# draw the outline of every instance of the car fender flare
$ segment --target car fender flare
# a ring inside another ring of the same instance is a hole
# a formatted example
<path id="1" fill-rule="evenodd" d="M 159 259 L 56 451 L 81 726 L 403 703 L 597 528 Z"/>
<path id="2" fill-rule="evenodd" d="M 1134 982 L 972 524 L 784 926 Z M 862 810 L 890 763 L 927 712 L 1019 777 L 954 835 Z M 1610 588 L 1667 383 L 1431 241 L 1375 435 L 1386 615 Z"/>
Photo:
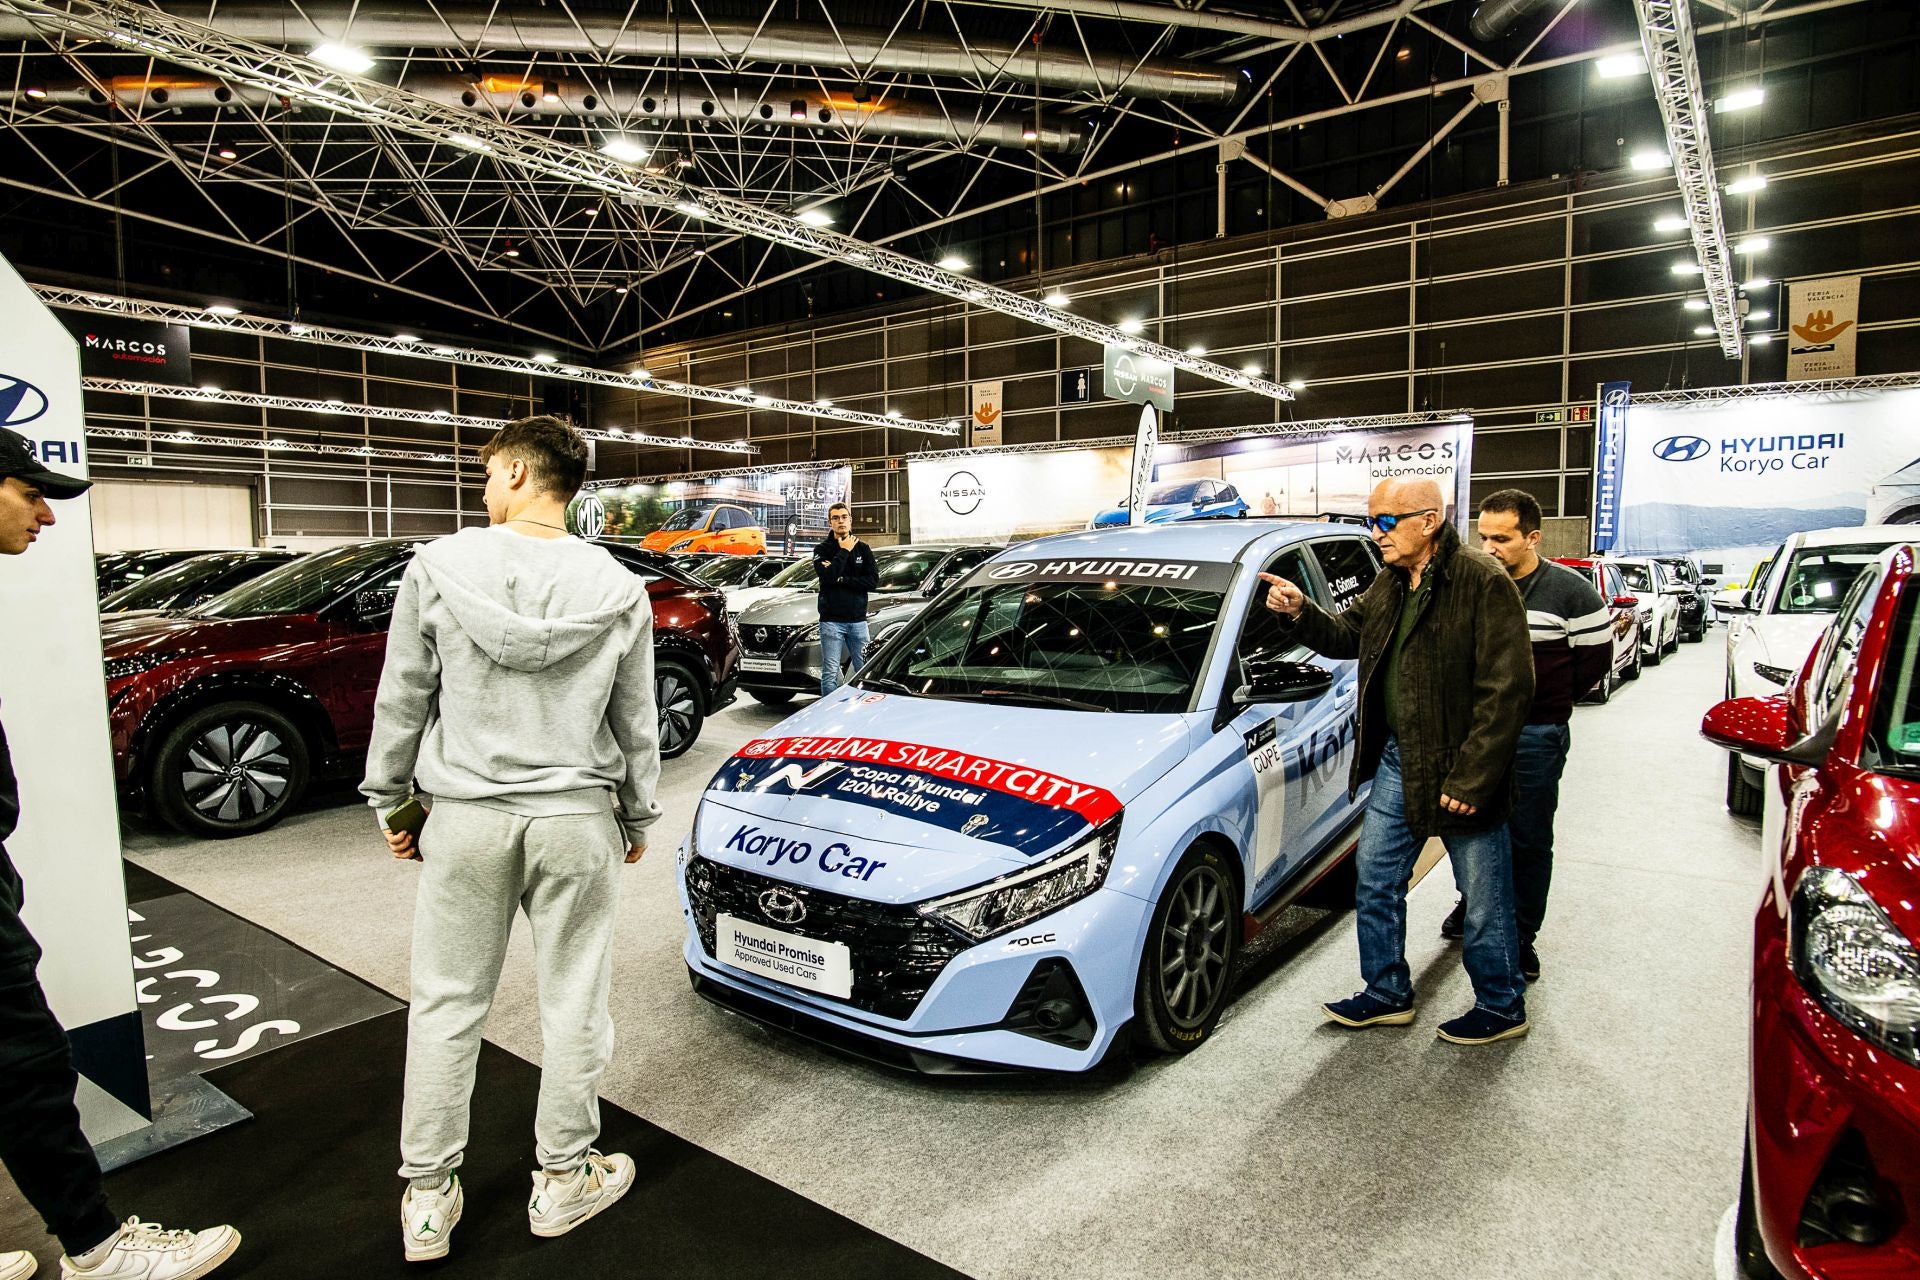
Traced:
<path id="1" fill-rule="evenodd" d="M 303 684 L 284 675 L 255 672 L 218 672 L 194 679 L 167 693 L 147 712 L 131 739 L 130 750 L 136 763 L 135 778 L 144 778 L 151 766 L 151 752 L 168 726 L 203 706 L 223 701 L 248 700 L 260 702 L 284 713 L 309 736 L 309 753 L 317 766 L 337 751 L 337 740 L 330 715 L 318 697 Z"/>

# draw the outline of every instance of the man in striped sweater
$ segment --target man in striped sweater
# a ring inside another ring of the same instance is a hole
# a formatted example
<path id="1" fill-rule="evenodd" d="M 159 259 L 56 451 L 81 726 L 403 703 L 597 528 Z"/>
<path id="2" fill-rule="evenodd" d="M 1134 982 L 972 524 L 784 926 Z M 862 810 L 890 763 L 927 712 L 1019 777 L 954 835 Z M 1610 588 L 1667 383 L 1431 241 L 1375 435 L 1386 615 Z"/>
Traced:
<path id="1" fill-rule="evenodd" d="M 1583 575 L 1540 557 L 1541 509 L 1533 496 L 1517 488 L 1490 494 L 1479 507 L 1478 530 L 1483 550 L 1501 562 L 1518 587 L 1527 611 L 1535 673 L 1535 692 L 1514 759 L 1515 794 L 1509 824 L 1522 976 L 1530 982 L 1541 976 L 1535 940 L 1545 915 L 1552 869 L 1554 821 L 1561 777 L 1570 746 L 1569 722 L 1573 705 L 1599 683 L 1613 659 L 1612 618 L 1595 588 Z M 1462 933 L 1464 898 L 1441 926 L 1444 938 L 1457 939 Z"/>

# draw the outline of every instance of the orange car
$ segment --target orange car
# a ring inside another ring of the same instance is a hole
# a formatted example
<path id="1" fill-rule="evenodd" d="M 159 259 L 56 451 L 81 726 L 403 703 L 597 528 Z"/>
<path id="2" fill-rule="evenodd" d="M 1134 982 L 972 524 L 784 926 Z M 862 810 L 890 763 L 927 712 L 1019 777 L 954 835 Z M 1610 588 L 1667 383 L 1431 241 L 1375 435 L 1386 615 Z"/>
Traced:
<path id="1" fill-rule="evenodd" d="M 711 506 L 690 506 L 673 513 L 660 528 L 646 536 L 641 544 L 644 549 L 661 552 L 716 552 L 741 555 L 765 554 L 766 548 L 765 530 L 750 510 L 737 505 L 719 504 Z"/>

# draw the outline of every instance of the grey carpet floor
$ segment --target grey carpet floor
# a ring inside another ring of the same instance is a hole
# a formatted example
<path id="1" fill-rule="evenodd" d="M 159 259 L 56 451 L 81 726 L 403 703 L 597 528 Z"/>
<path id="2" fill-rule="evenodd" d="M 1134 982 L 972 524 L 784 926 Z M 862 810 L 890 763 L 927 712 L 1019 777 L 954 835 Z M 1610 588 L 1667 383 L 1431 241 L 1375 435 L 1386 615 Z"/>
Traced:
<path id="1" fill-rule="evenodd" d="M 1411 895 L 1410 952 L 1423 1007 L 1414 1027 L 1348 1034 L 1322 1024 L 1316 1005 L 1359 986 L 1351 916 L 1307 927 L 1240 994 L 1214 1043 L 1186 1060 L 1153 1063 L 1117 1080 L 954 1085 L 900 1078 L 783 1039 L 706 1006 L 686 985 L 671 864 L 701 788 L 730 750 L 782 718 L 750 702 L 715 717 L 694 753 L 665 767 L 655 846 L 625 880 L 614 990 L 620 1041 L 603 1092 L 620 1106 L 982 1280 L 1199 1276 L 1443 1278 L 1711 1277 L 1714 1228 L 1735 1193 L 1741 1149 L 1748 938 L 1759 889 L 1757 828 L 1723 812 L 1724 755 L 1698 738 L 1698 718 L 1722 688 L 1723 633 L 1716 630 L 1601 706 L 1579 709 L 1560 814 L 1558 864 L 1529 1039 L 1471 1051 L 1436 1042 L 1432 1026 L 1472 1003 L 1457 952 L 1436 937 L 1454 893 L 1444 864 Z M 367 811 L 339 792 L 264 835 L 216 844 L 149 832 L 129 833 L 128 854 L 141 864 L 405 998 L 415 866 L 390 860 Z M 519 931 L 487 1033 L 500 1046 L 538 1062 L 541 1049 L 528 938 Z"/>

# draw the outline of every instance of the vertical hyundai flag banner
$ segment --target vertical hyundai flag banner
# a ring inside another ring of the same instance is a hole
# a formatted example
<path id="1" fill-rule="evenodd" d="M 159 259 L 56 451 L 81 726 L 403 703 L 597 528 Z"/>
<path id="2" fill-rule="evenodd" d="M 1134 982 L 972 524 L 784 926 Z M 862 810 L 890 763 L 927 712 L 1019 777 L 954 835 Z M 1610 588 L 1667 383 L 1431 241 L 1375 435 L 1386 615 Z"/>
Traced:
<path id="1" fill-rule="evenodd" d="M 1144 524 L 1146 519 L 1148 486 L 1153 475 L 1154 455 L 1157 442 L 1157 415 L 1155 407 L 1150 404 L 1143 407 L 1139 422 L 1132 462 L 1132 471 L 1129 492 L 1128 524 Z"/>
<path id="2" fill-rule="evenodd" d="M 24 919 L 45 952 L 38 973 L 53 1010 L 72 1037 L 75 1066 L 135 1112 L 149 1115 L 144 1040 L 136 1003 L 102 662 L 88 497 L 52 502 L 57 521 L 21 556 L 0 556 L 0 701 L 20 790 L 20 822 L 6 849 L 25 883 Z M 77 341 L 0 257 L 0 313 L 14 317 L 0 351 L 0 423 L 26 437 L 41 460 L 57 472 L 88 475 Z"/>
<path id="3" fill-rule="evenodd" d="M 996 446 L 1002 444 L 1003 381 L 977 382 L 971 385 L 972 417 L 969 442 L 973 446 Z"/>
<path id="4" fill-rule="evenodd" d="M 1856 350 L 1860 276 L 1851 276 L 1792 282 L 1787 316 L 1788 346 L 1787 380 L 1792 381 L 1850 378 L 1856 376 Z"/>
<path id="5" fill-rule="evenodd" d="M 1624 448 L 1627 417 L 1630 406 L 1630 381 L 1604 383 L 1599 388 L 1594 475 L 1594 508 L 1591 532 L 1593 549 L 1598 553 L 1614 549 L 1619 533 L 1621 483 L 1624 472 Z"/>

